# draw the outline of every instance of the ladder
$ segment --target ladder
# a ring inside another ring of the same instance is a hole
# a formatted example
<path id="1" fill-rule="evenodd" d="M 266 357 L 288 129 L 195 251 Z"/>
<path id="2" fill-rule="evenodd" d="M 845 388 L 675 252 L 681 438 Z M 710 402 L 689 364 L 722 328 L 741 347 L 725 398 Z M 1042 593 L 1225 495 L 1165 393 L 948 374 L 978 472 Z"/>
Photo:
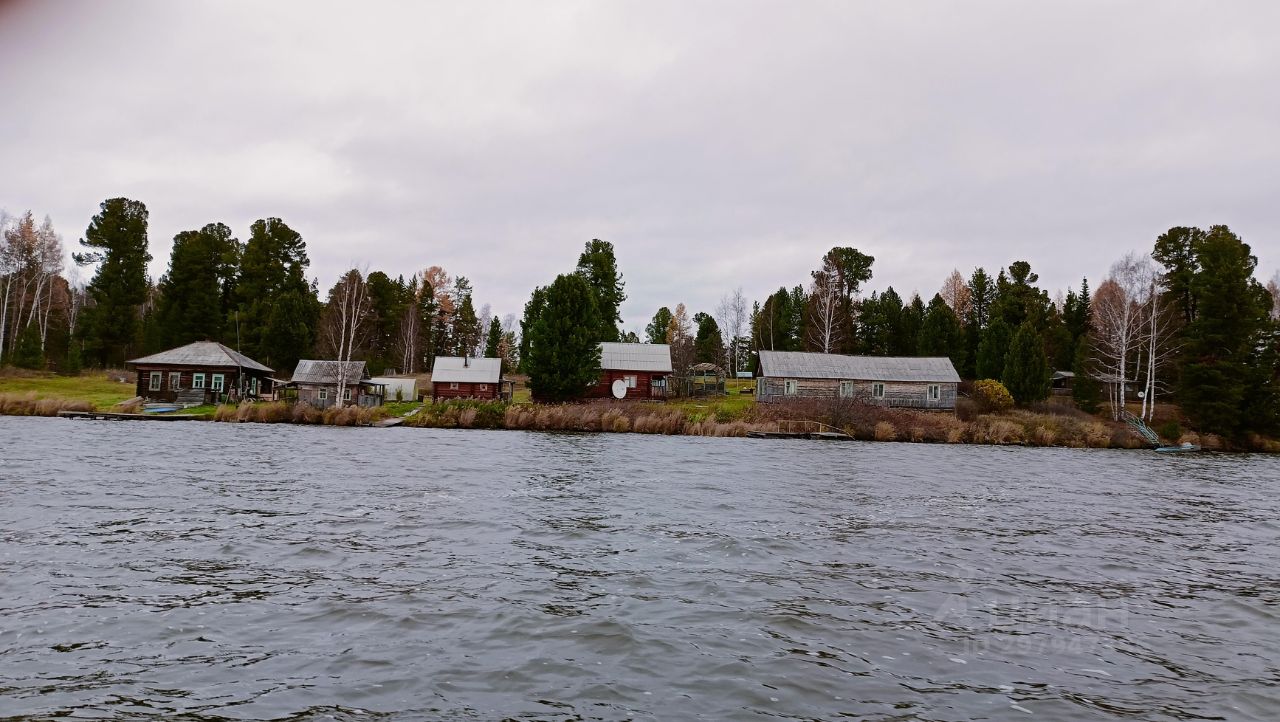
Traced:
<path id="1" fill-rule="evenodd" d="M 1139 418 L 1127 410 L 1122 412 L 1121 418 L 1130 426 L 1132 430 L 1147 441 L 1154 446 L 1158 447 L 1162 445 L 1159 435 Z"/>

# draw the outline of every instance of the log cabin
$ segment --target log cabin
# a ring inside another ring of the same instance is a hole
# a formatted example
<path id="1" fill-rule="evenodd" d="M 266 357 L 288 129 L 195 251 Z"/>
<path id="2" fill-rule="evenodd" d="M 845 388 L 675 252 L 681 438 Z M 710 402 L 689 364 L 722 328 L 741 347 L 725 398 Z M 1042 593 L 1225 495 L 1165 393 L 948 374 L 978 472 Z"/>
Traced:
<path id="1" fill-rule="evenodd" d="M 434 361 L 431 379 L 431 396 L 433 402 L 441 399 L 462 398 L 490 400 L 498 400 L 503 398 L 502 360 L 498 358 L 446 357 L 437 356 Z"/>
<path id="2" fill-rule="evenodd" d="M 943 357 L 878 357 L 778 351 L 759 351 L 760 373 L 756 380 L 757 401 L 771 402 L 808 398 L 854 398 L 876 405 L 933 410 L 954 410 L 960 378 L 950 359 Z"/>
<path id="3" fill-rule="evenodd" d="M 623 381 L 624 399 L 667 399 L 668 379 L 673 370 L 669 344 L 654 344 L 606 342 L 600 344 L 601 354 L 601 371 L 598 381 L 587 391 L 586 398 L 614 398 L 613 383 L 619 380 Z"/>
<path id="4" fill-rule="evenodd" d="M 209 341 L 199 341 L 155 354 L 127 361 L 137 372 L 137 395 L 147 400 L 197 404 L 215 403 L 226 400 L 253 399 L 272 394 L 271 369 L 220 343 Z"/>
<path id="5" fill-rule="evenodd" d="M 363 361 L 311 360 L 300 360 L 287 386 L 295 400 L 323 409 L 336 405 L 345 406 L 354 404 L 360 407 L 373 407 L 382 405 L 385 395 L 385 386 L 372 380 Z M 340 402 L 338 387 L 340 373 L 345 368 Z"/>

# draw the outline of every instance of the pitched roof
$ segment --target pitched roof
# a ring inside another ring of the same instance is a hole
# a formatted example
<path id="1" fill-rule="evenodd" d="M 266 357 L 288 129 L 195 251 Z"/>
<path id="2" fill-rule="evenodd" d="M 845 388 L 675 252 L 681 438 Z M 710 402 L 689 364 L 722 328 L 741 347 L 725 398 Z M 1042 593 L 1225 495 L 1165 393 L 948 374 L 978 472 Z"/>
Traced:
<path id="1" fill-rule="evenodd" d="M 344 368 L 339 365 L 345 363 L 347 383 L 352 384 L 368 378 L 365 362 L 361 361 L 354 361 L 342 362 L 335 360 L 300 360 L 291 378 L 291 383 L 333 384 L 337 382 L 340 371 Z"/>
<path id="2" fill-rule="evenodd" d="M 853 356 L 801 352 L 759 351 L 761 376 L 825 379 L 867 380 L 907 382 L 959 382 L 960 378 L 949 357 L 887 357 Z"/>
<path id="3" fill-rule="evenodd" d="M 621 370 L 671 373 L 673 369 L 669 344 L 654 344 L 605 342 L 600 344 L 601 350 L 601 368 L 605 370 Z"/>
<path id="4" fill-rule="evenodd" d="M 465 364 L 463 357 L 439 357 L 435 357 L 431 380 L 433 384 L 439 382 L 456 382 L 499 383 L 501 376 L 501 359 L 497 358 L 471 357 L 465 359 Z"/>
<path id="5" fill-rule="evenodd" d="M 131 360 L 126 363 L 135 364 L 150 364 L 184 366 L 206 366 L 239 367 L 272 373 L 273 370 L 220 343 L 209 341 L 199 341 L 152 355 Z"/>

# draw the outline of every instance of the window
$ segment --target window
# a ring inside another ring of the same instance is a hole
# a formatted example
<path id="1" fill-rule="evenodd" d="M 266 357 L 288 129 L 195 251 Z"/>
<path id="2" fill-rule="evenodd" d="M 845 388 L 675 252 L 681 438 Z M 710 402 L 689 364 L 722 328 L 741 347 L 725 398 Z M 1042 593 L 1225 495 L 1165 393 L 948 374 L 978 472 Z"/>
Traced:
<path id="1" fill-rule="evenodd" d="M 940 396 L 940 385 L 935 384 L 928 386 L 928 400 L 933 401 L 939 400 Z"/>
<path id="2" fill-rule="evenodd" d="M 854 385 L 852 381 L 841 381 L 839 388 L 839 396 L 843 398 L 849 398 L 853 396 L 854 390 Z"/>
<path id="3" fill-rule="evenodd" d="M 177 390 L 181 388 L 181 372 L 169 372 L 169 388 L 172 390 Z"/>
<path id="4" fill-rule="evenodd" d="M 489 389 L 489 385 L 487 384 L 480 384 L 479 387 L 479 391 L 486 391 L 486 393 Z"/>
<path id="5" fill-rule="evenodd" d="M 250 381 L 250 395 L 257 396 L 259 387 L 259 379 L 256 377 L 252 377 Z"/>
<path id="6" fill-rule="evenodd" d="M 351 389 L 348 387 L 344 389 L 343 396 L 343 401 L 348 403 L 351 399 Z"/>
<path id="7" fill-rule="evenodd" d="M 150 372 L 149 385 L 149 390 L 153 391 L 157 391 L 161 389 L 161 382 L 162 376 L 161 372 Z"/>
<path id="8" fill-rule="evenodd" d="M 794 379 L 786 379 L 784 382 L 784 394 L 789 395 L 795 395 L 798 390 L 798 381 Z"/>
<path id="9" fill-rule="evenodd" d="M 885 396 L 885 387 L 883 382 L 876 382 L 872 384 L 872 396 L 876 399 L 883 399 Z"/>
<path id="10" fill-rule="evenodd" d="M 321 388 L 318 392 L 318 399 L 321 401 L 328 401 L 328 392 L 327 388 Z"/>
<path id="11" fill-rule="evenodd" d="M 460 385 L 456 382 L 450 382 L 449 385 L 449 389 L 452 390 L 458 390 Z"/>
<path id="12" fill-rule="evenodd" d="M 205 389 L 205 373 L 194 373 L 192 387 L 194 389 Z"/>
<path id="13" fill-rule="evenodd" d="M 637 375 L 625 375 L 623 378 L 628 389 L 633 389 L 637 387 Z"/>
<path id="14" fill-rule="evenodd" d="M 225 379 L 224 374 L 212 374 L 211 381 L 211 389 L 216 392 L 222 392 L 224 389 Z"/>

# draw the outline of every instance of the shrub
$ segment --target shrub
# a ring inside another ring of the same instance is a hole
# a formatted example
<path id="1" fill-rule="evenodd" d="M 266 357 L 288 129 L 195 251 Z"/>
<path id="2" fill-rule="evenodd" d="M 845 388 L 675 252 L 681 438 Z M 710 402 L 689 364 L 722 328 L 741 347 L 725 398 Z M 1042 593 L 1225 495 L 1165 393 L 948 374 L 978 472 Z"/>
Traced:
<path id="1" fill-rule="evenodd" d="M 875 424 L 874 431 L 874 438 L 878 441 L 894 441 L 897 437 L 897 431 L 893 424 L 886 421 L 882 421 Z"/>
<path id="2" fill-rule="evenodd" d="M 1182 430 L 1180 425 L 1177 421 L 1171 420 L 1158 426 L 1156 430 L 1160 437 L 1171 440 L 1176 440 L 1181 438 L 1182 434 Z"/>
<path id="3" fill-rule="evenodd" d="M 1014 400 L 1008 389 L 1000 382 L 992 379 L 983 379 L 975 383 L 974 390 L 974 398 L 982 412 L 988 413 L 1010 408 L 1014 405 Z"/>

